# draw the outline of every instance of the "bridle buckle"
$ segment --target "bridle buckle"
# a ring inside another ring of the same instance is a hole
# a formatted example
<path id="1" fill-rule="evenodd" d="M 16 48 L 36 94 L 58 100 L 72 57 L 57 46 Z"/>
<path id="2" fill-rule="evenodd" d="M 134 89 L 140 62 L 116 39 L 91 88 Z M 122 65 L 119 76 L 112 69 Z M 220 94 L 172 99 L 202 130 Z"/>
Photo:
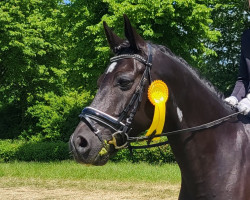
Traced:
<path id="1" fill-rule="evenodd" d="M 112 140 L 108 141 L 108 144 L 110 144 L 114 145 L 115 149 L 120 149 L 129 147 L 128 146 L 128 140 L 129 136 L 125 133 L 122 131 L 118 131 L 113 134 L 112 135 Z M 119 133 L 122 137 L 123 134 L 123 132 L 126 137 L 125 143 L 119 146 L 117 145 L 117 141 L 116 137 Z"/>

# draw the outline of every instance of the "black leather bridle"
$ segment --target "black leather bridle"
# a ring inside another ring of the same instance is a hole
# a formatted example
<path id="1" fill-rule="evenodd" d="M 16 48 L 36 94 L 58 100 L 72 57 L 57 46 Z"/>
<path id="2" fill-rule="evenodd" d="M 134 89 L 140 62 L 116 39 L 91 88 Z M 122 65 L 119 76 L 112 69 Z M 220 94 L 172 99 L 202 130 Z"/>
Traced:
<path id="1" fill-rule="evenodd" d="M 121 113 L 118 119 L 112 116 L 94 108 L 90 107 L 85 107 L 79 116 L 81 120 L 85 122 L 85 123 L 90 129 L 99 139 L 104 145 L 104 147 L 106 146 L 105 142 L 102 137 L 100 130 L 96 127 L 95 123 L 101 124 L 112 129 L 114 131 L 112 135 L 112 140 L 107 142 L 110 144 L 113 144 L 116 149 L 126 148 L 127 147 L 135 149 L 147 148 L 164 145 L 168 143 L 168 141 L 162 142 L 155 144 L 149 144 L 152 139 L 156 137 L 166 137 L 183 133 L 194 132 L 210 128 L 220 124 L 233 118 L 242 113 L 243 112 L 237 112 L 213 121 L 204 124 L 189 128 L 163 133 L 159 135 L 144 136 L 138 137 L 129 137 L 128 133 L 130 132 L 131 128 L 131 124 L 142 100 L 144 89 L 147 82 L 151 84 L 152 80 L 151 76 L 150 71 L 152 67 L 152 46 L 149 44 L 147 44 L 148 54 L 147 60 L 141 56 L 137 54 L 124 54 L 113 57 L 110 60 L 111 63 L 124 59 L 134 59 L 144 64 L 145 65 L 145 69 L 141 79 L 129 103 Z M 131 146 L 130 144 L 131 142 L 148 141 L 148 145 L 140 146 Z M 117 141 L 123 141 L 118 144 L 117 145 Z"/>
<path id="2" fill-rule="evenodd" d="M 96 127 L 96 123 L 103 125 L 110 128 L 114 131 L 112 135 L 113 140 L 108 142 L 114 145 L 116 149 L 124 148 L 127 147 L 129 138 L 128 134 L 131 129 L 131 124 L 137 111 L 142 100 L 142 97 L 144 92 L 145 86 L 147 82 L 150 84 L 152 80 L 150 72 L 152 65 L 152 46 L 149 44 L 147 44 L 148 55 L 147 60 L 141 56 L 137 54 L 124 54 L 113 57 L 110 59 L 110 63 L 112 63 L 124 59 L 134 59 L 144 64 L 145 65 L 145 69 L 141 79 L 129 103 L 121 113 L 118 119 L 114 118 L 114 117 L 99 110 L 91 107 L 87 107 L 83 109 L 83 110 L 79 116 L 81 120 L 85 122 L 85 123 L 90 129 L 99 139 L 103 144 L 104 142 L 100 130 Z M 117 139 L 119 136 L 119 140 L 122 140 L 121 144 L 117 144 Z"/>

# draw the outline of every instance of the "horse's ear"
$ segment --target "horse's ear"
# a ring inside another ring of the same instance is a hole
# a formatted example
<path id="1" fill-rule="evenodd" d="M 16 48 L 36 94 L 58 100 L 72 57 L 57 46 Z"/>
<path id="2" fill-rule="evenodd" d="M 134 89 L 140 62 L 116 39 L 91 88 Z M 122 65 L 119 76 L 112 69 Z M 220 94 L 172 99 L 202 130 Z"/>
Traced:
<path id="1" fill-rule="evenodd" d="M 103 23 L 103 24 L 106 36 L 111 49 L 112 49 L 113 52 L 116 53 L 115 48 L 116 47 L 117 47 L 124 42 L 124 40 L 117 36 L 111 29 L 104 20 Z"/>
<path id="2" fill-rule="evenodd" d="M 132 26 L 129 19 L 128 19 L 127 15 L 124 14 L 124 19 L 125 31 L 125 35 L 129 42 L 132 48 L 137 51 L 144 47 L 146 43 L 142 37 L 138 34 L 137 34 L 135 30 Z"/>

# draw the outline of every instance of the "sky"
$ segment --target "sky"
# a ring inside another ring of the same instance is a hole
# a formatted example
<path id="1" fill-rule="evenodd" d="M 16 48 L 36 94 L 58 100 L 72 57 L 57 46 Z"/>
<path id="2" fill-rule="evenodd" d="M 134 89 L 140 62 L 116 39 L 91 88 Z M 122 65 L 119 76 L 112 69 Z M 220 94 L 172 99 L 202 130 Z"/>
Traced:
<path id="1" fill-rule="evenodd" d="M 64 0 L 65 5 L 66 4 L 70 3 L 70 0 Z"/>

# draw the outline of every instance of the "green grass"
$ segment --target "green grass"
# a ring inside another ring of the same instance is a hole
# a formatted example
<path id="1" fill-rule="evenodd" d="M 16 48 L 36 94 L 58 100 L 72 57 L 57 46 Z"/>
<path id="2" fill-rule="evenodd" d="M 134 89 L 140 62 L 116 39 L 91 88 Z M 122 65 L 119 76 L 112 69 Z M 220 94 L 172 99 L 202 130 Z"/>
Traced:
<path id="1" fill-rule="evenodd" d="M 152 165 L 145 163 L 115 163 L 109 162 L 107 165 L 99 167 L 93 166 L 87 166 L 81 165 L 72 161 L 63 161 L 61 162 L 42 163 L 36 162 L 22 162 L 0 163 L 0 178 L 6 177 L 11 178 L 24 178 L 47 179 L 54 179 L 61 180 L 65 179 L 70 180 L 102 180 L 133 181 L 156 182 L 168 182 L 172 184 L 180 183 L 180 172 L 178 166 L 175 164 Z"/>
<path id="2" fill-rule="evenodd" d="M 151 165 L 146 163 L 117 163 L 111 162 L 104 166 L 98 167 L 81 165 L 73 161 L 63 161 L 61 162 L 20 162 L 0 163 L 0 199 L 36 199 L 53 199 L 57 200 L 66 199 L 84 199 L 83 196 L 88 196 L 88 199 L 138 199 L 143 200 L 154 199 L 161 200 L 165 199 L 172 200 L 178 199 L 180 184 L 180 172 L 178 166 L 175 164 Z"/>

